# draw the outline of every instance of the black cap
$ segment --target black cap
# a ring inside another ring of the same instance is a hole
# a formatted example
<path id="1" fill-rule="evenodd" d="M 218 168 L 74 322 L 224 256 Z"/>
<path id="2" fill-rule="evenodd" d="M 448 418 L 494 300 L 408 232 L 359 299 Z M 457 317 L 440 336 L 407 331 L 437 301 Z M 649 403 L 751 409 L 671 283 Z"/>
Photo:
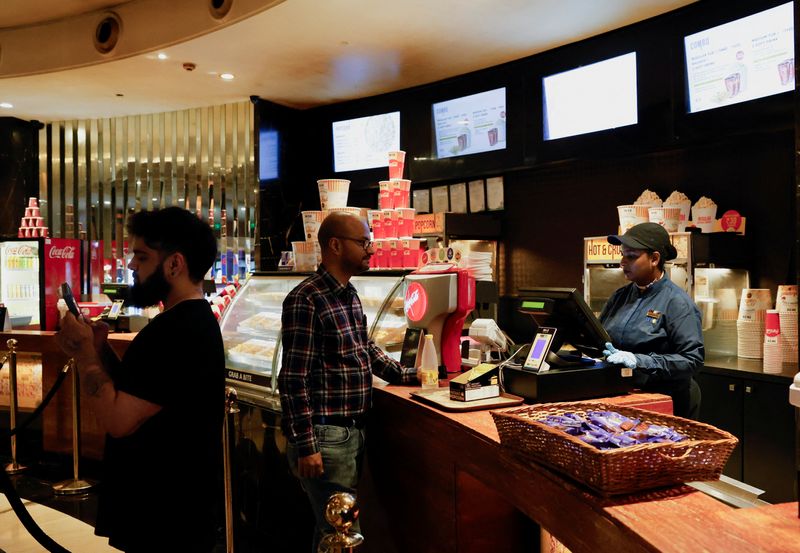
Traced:
<path id="1" fill-rule="evenodd" d="M 662 226 L 655 223 L 647 222 L 633 226 L 622 235 L 611 235 L 606 238 L 610 244 L 619 245 L 634 249 L 654 251 L 658 251 L 665 261 L 671 260 L 677 258 L 677 250 L 671 243 L 669 234 Z"/>

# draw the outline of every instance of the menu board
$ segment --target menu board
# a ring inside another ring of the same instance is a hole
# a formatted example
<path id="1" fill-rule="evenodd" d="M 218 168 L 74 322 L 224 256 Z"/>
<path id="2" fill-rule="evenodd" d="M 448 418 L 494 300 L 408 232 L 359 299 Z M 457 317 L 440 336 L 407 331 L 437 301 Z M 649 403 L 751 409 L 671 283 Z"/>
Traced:
<path id="1" fill-rule="evenodd" d="M 794 89 L 794 18 L 792 1 L 782 5 L 684 37 L 688 98 L 688 111 L 692 113 L 772 95 Z"/>
<path id="2" fill-rule="evenodd" d="M 341 121 L 332 122 L 334 159 L 334 172 L 350 171 L 388 166 L 388 152 L 400 150 L 400 111 Z"/>
<path id="3" fill-rule="evenodd" d="M 638 120 L 636 52 L 626 54 L 549 76 L 543 79 L 543 90 L 544 140 L 550 140 L 624 126 L 636 124 Z"/>
<path id="4" fill-rule="evenodd" d="M 506 88 L 500 88 L 439 103 L 433 104 L 433 120 L 436 138 L 437 158 L 443 158 L 506 149 Z"/>

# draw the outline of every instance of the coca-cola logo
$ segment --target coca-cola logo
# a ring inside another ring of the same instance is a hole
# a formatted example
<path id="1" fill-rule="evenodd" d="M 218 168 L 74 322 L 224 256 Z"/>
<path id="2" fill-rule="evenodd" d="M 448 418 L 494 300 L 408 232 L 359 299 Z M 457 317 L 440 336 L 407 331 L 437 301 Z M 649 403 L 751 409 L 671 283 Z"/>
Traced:
<path id="1" fill-rule="evenodd" d="M 404 307 L 407 318 L 413 322 L 418 322 L 424 317 L 427 311 L 427 305 L 428 301 L 427 294 L 423 286 L 416 282 L 412 282 L 407 288 L 405 296 L 405 303 Z"/>
<path id="2" fill-rule="evenodd" d="M 15 247 L 10 247 L 6 250 L 8 256 L 31 257 L 36 255 L 36 254 L 33 248 L 29 245 L 20 245 Z"/>
<path id="3" fill-rule="evenodd" d="M 52 259 L 75 259 L 76 248 L 73 246 L 65 246 L 60 248 L 58 247 L 53 247 L 49 250 L 48 257 Z"/>

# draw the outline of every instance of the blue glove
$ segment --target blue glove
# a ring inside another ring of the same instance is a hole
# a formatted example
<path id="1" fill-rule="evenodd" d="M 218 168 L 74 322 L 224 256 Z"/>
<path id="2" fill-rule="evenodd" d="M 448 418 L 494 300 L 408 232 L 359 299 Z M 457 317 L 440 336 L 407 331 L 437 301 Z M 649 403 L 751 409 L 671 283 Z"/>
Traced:
<path id="1" fill-rule="evenodd" d="M 606 349 L 603 352 L 606 357 L 606 361 L 610 363 L 623 365 L 630 369 L 635 369 L 637 366 L 637 361 L 635 356 L 633 353 L 616 349 L 609 341 L 605 345 Z"/>

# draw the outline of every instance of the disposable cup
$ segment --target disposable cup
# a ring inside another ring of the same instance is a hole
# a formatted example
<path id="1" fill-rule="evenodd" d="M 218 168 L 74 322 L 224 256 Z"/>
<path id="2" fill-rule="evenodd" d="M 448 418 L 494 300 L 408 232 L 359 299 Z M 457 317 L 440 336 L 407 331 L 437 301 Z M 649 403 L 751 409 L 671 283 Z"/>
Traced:
<path id="1" fill-rule="evenodd" d="M 776 337 L 780 335 L 780 318 L 779 313 L 777 309 L 767 309 L 765 316 L 765 336 L 772 338 Z"/>
<path id="2" fill-rule="evenodd" d="M 24 217 L 31 217 L 35 216 L 33 213 L 33 208 L 27 207 L 25 209 L 25 213 Z"/>
<path id="3" fill-rule="evenodd" d="M 317 257 L 314 242 L 308 241 L 296 242 L 292 242 L 292 247 L 294 255 L 294 271 L 312 271 L 316 270 L 316 265 Z"/>
<path id="4" fill-rule="evenodd" d="M 368 221 L 368 209 L 358 207 L 346 206 L 336 208 L 324 209 L 322 210 L 323 214 L 323 219 L 330 215 L 331 213 L 336 212 L 342 212 L 354 215 L 361 218 L 365 221 Z"/>
<path id="5" fill-rule="evenodd" d="M 396 212 L 392 209 L 382 210 L 382 218 L 381 218 L 383 230 L 383 237 L 387 239 L 398 238 L 397 230 L 398 232 L 397 225 L 398 219 Z"/>
<path id="6" fill-rule="evenodd" d="M 695 206 L 691 208 L 692 216 L 692 220 L 696 227 L 700 228 L 703 233 L 708 233 L 713 232 L 716 216 L 717 206 L 714 205 L 710 207 L 699 207 Z"/>
<path id="7" fill-rule="evenodd" d="M 685 230 L 690 218 L 691 206 L 691 200 L 687 200 L 682 202 L 671 204 L 664 204 L 663 208 L 676 208 L 676 207 L 680 209 L 679 219 L 677 231 L 680 232 L 686 231 Z"/>
<path id="8" fill-rule="evenodd" d="M 637 206 L 632 204 L 630 205 L 623 205 L 617 206 L 621 231 L 623 233 L 635 225 L 649 221 L 649 216 L 646 206 L 643 210 L 641 206 Z"/>
<path id="9" fill-rule="evenodd" d="M 421 239 L 407 239 L 402 240 L 403 256 L 403 267 L 407 269 L 415 269 L 420 266 L 421 258 Z"/>
<path id="10" fill-rule="evenodd" d="M 788 313 L 796 313 L 798 310 L 798 289 L 797 285 L 779 285 L 777 291 L 776 304 L 776 308 L 779 312 Z"/>
<path id="11" fill-rule="evenodd" d="M 317 239 L 319 227 L 323 220 L 323 211 L 302 211 L 303 223 L 306 241 L 312 241 Z"/>
<path id="12" fill-rule="evenodd" d="M 377 240 L 373 242 L 373 247 L 375 254 L 373 256 L 377 258 L 376 267 L 380 269 L 389 268 L 390 261 L 388 252 L 389 246 L 387 240 Z"/>
<path id="13" fill-rule="evenodd" d="M 767 309 L 771 308 L 771 291 L 768 289 L 742 289 L 738 319 L 740 321 L 763 321 Z"/>
<path id="14" fill-rule="evenodd" d="M 402 208 L 406 208 L 410 207 L 410 189 L 411 181 L 406 179 L 394 179 L 390 181 L 392 184 L 393 206 L 395 209 Z"/>
<path id="15" fill-rule="evenodd" d="M 383 214 L 381 210 L 369 210 L 368 213 L 368 220 L 372 233 L 373 239 L 384 239 L 384 233 L 382 223 L 382 218 Z"/>
<path id="16" fill-rule="evenodd" d="M 38 207 L 38 202 L 37 198 L 34 197 L 30 197 L 28 201 L 28 207 Z"/>
<path id="17" fill-rule="evenodd" d="M 394 209 L 393 181 L 387 180 L 385 181 L 379 181 L 379 209 Z"/>
<path id="18" fill-rule="evenodd" d="M 676 232 L 678 229 L 680 218 L 680 207 L 665 207 L 650 207 L 648 210 L 649 221 L 659 224 L 669 232 Z"/>
<path id="19" fill-rule="evenodd" d="M 398 213 L 398 231 L 397 233 L 399 238 L 410 238 L 413 236 L 415 211 L 413 208 L 399 208 L 394 210 Z"/>
<path id="20" fill-rule="evenodd" d="M 403 268 L 403 260 L 402 241 L 398 240 L 389 240 L 389 254 L 390 258 L 389 263 L 389 267 L 394 269 L 398 269 Z"/>
<path id="21" fill-rule="evenodd" d="M 345 207 L 347 204 L 347 200 L 350 181 L 345 179 L 322 179 L 317 181 L 319 192 L 321 209 L 327 209 Z"/>
<path id="22" fill-rule="evenodd" d="M 405 151 L 392 151 L 388 152 L 389 164 L 389 179 L 402 179 L 403 177 L 405 155 Z"/>

